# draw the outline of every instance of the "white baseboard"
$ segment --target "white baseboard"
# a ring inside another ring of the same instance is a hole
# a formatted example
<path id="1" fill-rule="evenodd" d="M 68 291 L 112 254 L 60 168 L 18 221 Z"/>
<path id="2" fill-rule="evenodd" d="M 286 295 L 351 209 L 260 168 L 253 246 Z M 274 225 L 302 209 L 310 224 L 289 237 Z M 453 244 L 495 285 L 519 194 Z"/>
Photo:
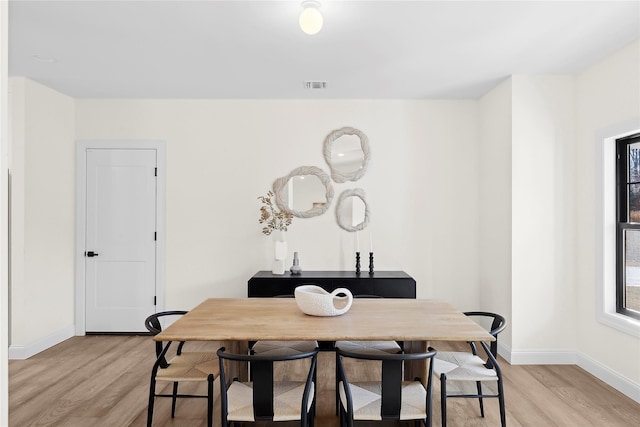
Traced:
<path id="1" fill-rule="evenodd" d="M 10 345 L 9 347 L 8 358 L 12 360 L 21 360 L 26 359 L 38 353 L 62 342 L 74 336 L 75 336 L 75 325 L 71 325 L 30 343 L 23 345 Z"/>
<path id="2" fill-rule="evenodd" d="M 591 358 L 579 352 L 568 350 L 553 350 L 515 351 L 499 342 L 498 347 L 498 353 L 509 363 L 513 365 L 550 365 L 569 364 L 576 365 L 597 378 L 619 391 L 640 404 L 640 385 L 623 376 Z"/>
<path id="3" fill-rule="evenodd" d="M 640 404 L 640 384 L 635 383 L 630 380 L 591 358 L 583 354 L 579 353 L 577 355 L 577 365 L 599 379 L 627 396 Z"/>
<path id="4" fill-rule="evenodd" d="M 511 351 L 508 359 L 510 364 L 517 365 L 548 365 L 575 364 L 577 363 L 576 352 L 572 350 L 551 350 L 541 349 L 543 350 L 525 351 Z"/>

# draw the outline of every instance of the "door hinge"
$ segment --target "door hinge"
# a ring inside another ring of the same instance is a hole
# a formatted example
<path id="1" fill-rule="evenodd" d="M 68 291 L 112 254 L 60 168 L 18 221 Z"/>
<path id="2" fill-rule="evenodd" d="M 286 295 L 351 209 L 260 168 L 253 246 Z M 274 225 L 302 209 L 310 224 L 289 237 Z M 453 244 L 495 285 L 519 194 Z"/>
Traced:
<path id="1" fill-rule="evenodd" d="M 154 176 L 158 177 L 157 176 L 157 172 L 158 170 L 156 166 L 154 173 Z"/>
<path id="2" fill-rule="evenodd" d="M 153 305 L 156 306 L 157 304 L 157 298 L 158 297 L 154 296 L 154 300 Z"/>
<path id="3" fill-rule="evenodd" d="M 154 241 L 157 241 L 157 232 L 154 232 Z"/>

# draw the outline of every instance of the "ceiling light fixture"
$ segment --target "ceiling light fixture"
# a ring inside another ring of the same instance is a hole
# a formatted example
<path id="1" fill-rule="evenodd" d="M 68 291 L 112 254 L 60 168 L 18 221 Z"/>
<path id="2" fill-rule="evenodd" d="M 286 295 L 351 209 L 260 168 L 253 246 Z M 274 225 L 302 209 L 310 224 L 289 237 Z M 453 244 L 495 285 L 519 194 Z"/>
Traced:
<path id="1" fill-rule="evenodd" d="M 299 25 L 303 32 L 310 35 L 317 34 L 321 29 L 323 25 L 323 17 L 319 10 L 321 5 L 319 1 L 313 0 L 304 0 L 302 3 L 303 10 L 300 15 L 299 20 Z"/>

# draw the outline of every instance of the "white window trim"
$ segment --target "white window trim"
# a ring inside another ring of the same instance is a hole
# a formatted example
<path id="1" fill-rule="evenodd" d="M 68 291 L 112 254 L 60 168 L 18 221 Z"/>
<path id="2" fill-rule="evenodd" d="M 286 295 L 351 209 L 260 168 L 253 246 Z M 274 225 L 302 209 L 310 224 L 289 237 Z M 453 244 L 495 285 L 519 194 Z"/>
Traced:
<path id="1" fill-rule="evenodd" d="M 597 182 L 596 211 L 600 217 L 595 224 L 600 224 L 596 241 L 596 319 L 601 323 L 633 336 L 640 337 L 640 320 L 616 313 L 616 169 L 616 147 L 615 140 L 639 132 L 640 120 L 637 119 L 602 132 L 597 139 L 597 148 L 598 158 L 597 165 L 600 169 Z"/>

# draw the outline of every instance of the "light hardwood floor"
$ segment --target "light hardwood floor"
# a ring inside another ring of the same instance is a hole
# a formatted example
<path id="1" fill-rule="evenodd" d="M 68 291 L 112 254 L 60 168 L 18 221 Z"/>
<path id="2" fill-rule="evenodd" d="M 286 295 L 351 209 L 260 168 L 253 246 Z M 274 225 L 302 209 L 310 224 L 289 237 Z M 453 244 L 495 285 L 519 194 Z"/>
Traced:
<path id="1" fill-rule="evenodd" d="M 87 336 L 72 338 L 27 360 L 9 362 L 9 421 L 11 427 L 44 426 L 87 427 L 145 426 L 150 370 L 154 360 L 154 346 L 149 336 Z M 640 405 L 576 366 L 512 366 L 503 361 L 501 365 L 504 375 L 508 426 L 555 426 L 580 427 L 584 426 L 623 427 L 640 425 Z M 182 399 L 178 403 L 175 419 L 170 418 L 170 399 L 157 399 L 153 426 L 176 427 L 206 427 L 206 399 Z M 476 399 L 450 399 L 448 403 L 448 423 L 449 427 L 500 426 L 497 399 L 486 400 L 485 407 L 486 417 L 481 419 Z M 338 420 L 334 415 L 333 380 L 334 358 L 332 353 L 324 352 L 319 357 L 319 400 L 316 421 L 316 427 L 338 427 Z M 438 383 L 434 380 L 434 426 L 440 426 L 440 404 Z M 452 349 L 449 343 L 431 343 L 439 350 Z M 217 404 L 214 415 L 215 425 L 219 426 L 219 408 Z M 291 423 L 272 423 L 281 427 L 296 425 Z M 394 423 L 376 423 L 385 426 L 401 425 Z M 213 350 L 217 349 L 216 343 L 207 343 Z M 216 382 L 215 395 L 219 397 L 219 386 Z M 271 424 L 259 423 L 260 427 Z"/>

